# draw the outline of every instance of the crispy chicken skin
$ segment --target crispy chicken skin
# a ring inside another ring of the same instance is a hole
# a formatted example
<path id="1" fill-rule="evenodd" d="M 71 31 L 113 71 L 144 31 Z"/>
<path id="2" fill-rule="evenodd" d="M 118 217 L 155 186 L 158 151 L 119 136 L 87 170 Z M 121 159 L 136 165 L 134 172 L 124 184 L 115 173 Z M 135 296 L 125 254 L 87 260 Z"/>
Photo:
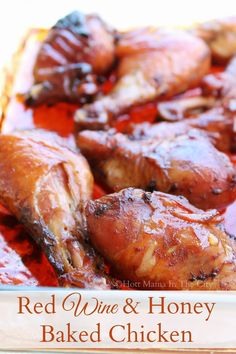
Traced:
<path id="1" fill-rule="evenodd" d="M 83 103 L 90 99 L 97 93 L 99 76 L 101 76 L 108 72 L 113 64 L 115 52 L 114 39 L 114 32 L 96 15 L 84 15 L 78 12 L 74 12 L 61 19 L 52 27 L 42 45 L 35 63 L 34 74 L 35 84 L 30 91 L 25 97 L 27 105 L 38 105 L 42 103 L 54 103 L 58 101 L 62 101 L 79 102 Z"/>
<path id="2" fill-rule="evenodd" d="M 84 203 L 90 198 L 93 184 L 93 178 L 86 160 L 80 155 L 59 144 L 59 138 L 53 140 L 53 135 L 40 132 L 34 131 L 30 132 L 21 132 L 9 135 L 0 135 L 0 202 L 8 208 L 27 229 L 36 242 L 41 246 L 59 276 L 60 283 L 66 286 L 76 286 L 84 288 L 95 288 L 100 289 L 107 288 L 106 280 L 100 273 L 98 266 L 102 264 L 87 241 L 85 231 Z"/>
<path id="3" fill-rule="evenodd" d="M 232 56 L 236 54 L 236 17 L 230 17 L 226 18 L 214 20 L 200 24 L 190 32 L 193 33 L 205 41 L 211 50 L 213 58 L 216 62 L 220 63 L 224 63 L 228 61 Z"/>
<path id="4" fill-rule="evenodd" d="M 157 98 L 170 97 L 198 84 L 209 69 L 210 61 L 210 54 L 209 50 L 203 41 L 195 37 L 183 32 L 170 32 L 149 28 L 145 28 L 138 31 L 130 32 L 122 36 L 118 42 L 116 52 L 119 59 L 118 68 L 118 80 L 110 94 L 96 100 L 91 104 L 86 105 L 75 113 L 75 119 L 78 129 L 88 128 L 93 129 L 105 128 L 113 119 L 129 109 L 132 106 L 150 101 Z"/>
<path id="5" fill-rule="evenodd" d="M 222 219 L 216 210 L 203 211 L 192 206 L 185 198 L 173 196 L 159 192 L 145 192 L 139 189 L 128 188 L 116 193 L 108 195 L 94 201 L 89 201 L 86 207 L 86 214 L 91 241 L 97 250 L 109 261 L 113 268 L 113 272 L 122 279 L 127 279 L 140 288 L 149 289 L 164 289 L 223 290 L 236 290 L 236 274 L 235 251 L 228 236 L 219 225 Z"/>
<path id="6" fill-rule="evenodd" d="M 101 180 L 113 191 L 117 191 L 127 187 L 136 187 L 146 189 L 153 189 L 172 194 L 185 196 L 192 204 L 203 209 L 224 207 L 235 199 L 236 195 L 236 171 L 228 156 L 220 152 L 204 137 L 195 132 L 160 141 L 156 139 L 135 139 L 120 133 L 116 133 L 112 130 L 107 132 L 101 131 L 83 131 L 78 134 L 77 143 L 82 152 L 88 159 Z"/>
<path id="7" fill-rule="evenodd" d="M 230 112 L 222 107 L 216 107 L 201 114 L 196 117 L 184 119 L 176 122 L 161 122 L 153 124 L 147 123 L 133 124 L 126 128 L 126 132 L 135 139 L 141 139 L 154 138 L 157 140 L 161 140 L 173 138 L 183 134 L 187 134 L 192 130 L 196 128 L 199 133 L 208 138 L 218 150 L 228 152 L 235 149 L 235 144 L 234 121 L 231 112 Z"/>

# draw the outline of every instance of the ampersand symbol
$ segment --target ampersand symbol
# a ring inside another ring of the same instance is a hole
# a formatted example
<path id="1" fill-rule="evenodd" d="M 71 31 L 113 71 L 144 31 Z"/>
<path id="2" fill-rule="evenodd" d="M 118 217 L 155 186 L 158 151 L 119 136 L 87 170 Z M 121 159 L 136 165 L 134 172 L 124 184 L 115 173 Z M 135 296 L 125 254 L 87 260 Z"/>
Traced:
<path id="1" fill-rule="evenodd" d="M 123 308 L 124 313 L 128 314 L 133 313 L 138 314 L 140 313 L 136 310 L 137 306 L 141 303 L 139 302 L 134 302 L 132 298 L 127 298 L 126 300 L 126 304 Z"/>

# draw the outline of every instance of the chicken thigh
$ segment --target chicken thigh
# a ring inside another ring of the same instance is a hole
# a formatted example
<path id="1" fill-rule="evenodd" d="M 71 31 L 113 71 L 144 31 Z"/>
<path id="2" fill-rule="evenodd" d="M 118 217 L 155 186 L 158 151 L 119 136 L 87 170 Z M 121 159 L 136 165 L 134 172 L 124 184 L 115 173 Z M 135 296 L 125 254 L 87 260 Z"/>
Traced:
<path id="1" fill-rule="evenodd" d="M 119 60 L 118 65 L 118 80 L 110 93 L 79 109 L 75 115 L 75 119 L 78 129 L 88 128 L 93 129 L 105 128 L 115 118 L 126 111 L 131 107 L 140 104 L 156 99 L 170 97 L 198 84 L 209 69 L 210 63 L 210 52 L 206 45 L 202 40 L 181 31 L 171 32 L 150 28 L 147 28 L 121 35 L 117 45 L 116 52 Z"/>
<path id="2" fill-rule="evenodd" d="M 35 83 L 29 92 L 25 96 L 26 103 L 31 106 L 35 106 L 43 103 L 50 104 L 60 101 L 78 102 L 83 103 L 90 100 L 97 93 L 99 81 L 103 75 L 107 73 L 111 68 L 115 59 L 114 31 L 107 26 L 97 15 L 84 15 L 78 12 L 74 12 L 61 19 L 49 30 L 48 34 L 39 51 L 34 68 L 34 77 Z"/>
<path id="3" fill-rule="evenodd" d="M 192 206 L 185 198 L 173 196 L 158 192 L 145 192 L 139 189 L 128 188 L 112 195 L 107 195 L 94 201 L 89 201 L 86 210 L 89 231 L 92 242 L 96 248 L 112 264 L 112 271 L 121 279 L 127 280 L 138 288 L 145 289 L 196 290 L 236 290 L 236 262 L 235 251 L 230 239 L 220 224 L 221 218 L 216 210 L 203 211 Z"/>
<path id="4" fill-rule="evenodd" d="M 137 187 L 145 189 L 157 190 L 168 193 L 185 196 L 192 204 L 203 209 L 223 207 L 235 200 L 236 194 L 236 172 L 234 167 L 228 156 L 223 153 L 218 151 L 210 142 L 197 131 L 191 131 L 187 134 L 164 140 L 159 140 L 155 138 L 144 139 L 117 133 L 112 130 L 107 132 L 101 131 L 83 131 L 78 134 L 77 143 L 83 154 L 87 157 L 98 176 L 111 190 L 116 191 L 128 187 Z"/>

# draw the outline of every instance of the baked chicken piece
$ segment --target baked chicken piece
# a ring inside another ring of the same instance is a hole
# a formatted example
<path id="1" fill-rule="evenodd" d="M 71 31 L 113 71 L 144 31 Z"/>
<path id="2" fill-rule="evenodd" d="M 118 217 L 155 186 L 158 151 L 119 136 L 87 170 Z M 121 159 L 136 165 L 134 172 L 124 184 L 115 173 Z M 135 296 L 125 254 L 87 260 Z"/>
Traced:
<path id="1" fill-rule="evenodd" d="M 177 98 L 170 101 L 158 103 L 158 115 L 165 120 L 175 121 L 184 119 L 192 114 L 201 112 L 216 106 L 223 106 L 229 110 L 235 111 L 236 86 L 235 82 L 236 72 L 236 17 L 219 20 L 211 21 L 200 25 L 192 31 L 205 41 L 209 46 L 212 52 L 213 59 L 217 59 L 222 63 L 227 63 L 225 70 L 222 72 L 209 74 L 204 77 L 200 86 L 203 88 L 203 96 Z"/>
<path id="2" fill-rule="evenodd" d="M 216 210 L 203 211 L 192 206 L 185 198 L 173 196 L 159 192 L 145 192 L 139 189 L 129 188 L 87 203 L 86 210 L 88 229 L 91 240 L 96 249 L 107 259 L 112 266 L 113 273 L 120 278 L 128 280 L 139 288 L 145 289 L 198 290 L 236 290 L 236 262 L 235 251 L 230 239 L 220 224 L 222 218 Z"/>
<path id="3" fill-rule="evenodd" d="M 218 151 L 206 138 L 201 136 L 198 132 L 194 131 L 187 134 L 164 140 L 152 139 L 141 139 L 128 136 L 111 130 L 107 132 L 101 131 L 83 131 L 78 134 L 77 143 L 83 154 L 87 157 L 98 176 L 111 190 L 117 191 L 127 187 L 137 187 L 149 190 L 156 190 L 177 195 L 183 195 L 194 205 L 203 209 L 223 207 L 235 200 L 236 194 L 236 172 L 234 167 L 228 156 L 223 153 Z"/>
<path id="4" fill-rule="evenodd" d="M 54 134 L 48 134 L 44 132 L 31 131 L 25 132 L 13 133 L 9 135 L 0 135 L 0 201 L 26 228 L 35 241 L 41 246 L 58 275 L 60 283 L 66 286 L 77 286 L 83 288 L 103 289 L 109 288 L 104 277 L 99 269 L 102 265 L 102 261 L 98 258 L 87 241 L 84 212 L 84 204 L 91 197 L 93 178 L 88 165 L 84 157 L 76 153 L 59 143 L 59 138 L 53 139 Z"/>
<path id="5" fill-rule="evenodd" d="M 153 138 L 160 141 L 161 140 L 173 138 L 184 134 L 188 134 L 191 130 L 195 129 L 204 136 L 209 139 L 218 150 L 225 152 L 233 151 L 236 147 L 236 135 L 234 131 L 234 120 L 231 112 L 223 107 L 219 106 L 205 112 L 195 117 L 183 119 L 183 120 L 175 122 L 162 122 L 151 124 L 147 122 L 138 124 L 132 124 L 126 128 L 126 133 L 129 133 L 135 140 L 142 139 Z"/>
<path id="6" fill-rule="evenodd" d="M 219 63 L 224 63 L 228 61 L 233 56 L 236 54 L 236 17 L 226 17 L 228 18 L 219 19 L 210 21 L 200 24 L 190 31 L 206 42 L 210 49 L 214 60 Z"/>
<path id="7" fill-rule="evenodd" d="M 208 70 L 210 65 L 210 53 L 208 48 L 202 40 L 182 31 L 170 32 L 152 28 L 145 28 L 135 31 L 129 32 L 121 36 L 116 48 L 116 53 L 119 61 L 117 72 L 118 79 L 112 91 L 107 95 L 100 98 L 78 110 L 75 115 L 75 119 L 78 129 L 88 128 L 93 129 L 105 128 L 111 121 L 131 107 L 136 105 L 145 103 L 154 99 L 170 97 L 182 92 L 187 89 L 198 85 L 201 80 Z"/>
<path id="8" fill-rule="evenodd" d="M 84 15 L 78 12 L 73 12 L 61 19 L 49 30 L 48 34 L 39 51 L 34 68 L 34 77 L 35 83 L 29 92 L 25 96 L 26 103 L 31 106 L 39 105 L 43 103 L 50 104 L 59 101 L 79 102 L 83 103 L 90 100 L 98 92 L 98 85 L 103 75 L 107 73 L 111 68 L 115 59 L 114 31 L 107 26 L 97 15 Z"/>

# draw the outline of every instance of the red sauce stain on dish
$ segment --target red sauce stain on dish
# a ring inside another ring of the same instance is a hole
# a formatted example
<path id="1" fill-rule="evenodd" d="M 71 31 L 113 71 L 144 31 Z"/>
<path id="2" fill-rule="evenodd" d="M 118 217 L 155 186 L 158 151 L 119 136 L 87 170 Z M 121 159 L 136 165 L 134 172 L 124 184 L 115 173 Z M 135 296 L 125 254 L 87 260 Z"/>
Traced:
<path id="1" fill-rule="evenodd" d="M 0 233 L 0 283 L 7 285 L 19 285 L 36 286 L 39 284 L 37 280 L 30 271 L 24 264 L 20 256 L 9 246 L 5 240 L 3 235 Z"/>
<path id="2" fill-rule="evenodd" d="M 106 193 L 106 192 L 102 187 L 97 184 L 94 185 L 93 194 L 93 199 L 97 199 L 105 195 Z"/>
<path id="3" fill-rule="evenodd" d="M 21 55 L 16 55 L 15 62 L 17 74 L 15 78 L 4 119 L 1 125 L 1 130 L 6 133 L 15 130 L 39 128 L 55 131 L 63 137 L 70 137 L 73 133 L 74 128 L 73 119 L 74 112 L 80 106 L 73 104 L 63 103 L 59 103 L 53 106 L 41 106 L 33 109 L 25 107 L 23 103 L 17 97 L 17 93 L 27 92 L 33 82 L 33 76 L 32 74 L 34 62 L 42 41 L 45 37 L 47 31 L 34 29 L 28 33 L 21 49 Z M 17 223 L 16 219 L 0 206 L 0 283 L 14 285 L 27 285 L 58 286 L 57 278 L 51 266 L 43 253 L 30 237 L 21 225 Z M 130 112 L 119 117 L 114 125 L 119 131 L 124 131 L 127 126 L 131 123 L 138 123 L 146 121 L 151 122 L 155 121 L 157 114 L 157 102 L 153 102 L 130 109 Z M 228 232 L 236 235 L 236 201 L 224 211 L 225 225 Z M 101 88 L 102 92 L 107 93 L 111 90 L 117 76 L 113 72 L 107 81 L 103 83 Z M 100 186 L 95 183 L 93 198 L 96 199 L 106 194 L 106 191 Z M 187 92 L 180 96 L 187 97 L 197 96 L 202 93 L 198 87 Z M 221 67 L 214 67 L 210 72 L 216 72 L 223 71 Z M 236 158 L 232 157 L 236 165 Z"/>
<path id="4" fill-rule="evenodd" d="M 4 208 L 0 206 L 0 283 L 7 285 L 20 285 L 35 286 L 39 285 L 46 286 L 58 286 L 57 278 L 51 266 L 48 262 L 46 258 L 37 245 L 33 242 L 24 229 L 10 213 Z"/>
<path id="5" fill-rule="evenodd" d="M 34 109 L 33 115 L 34 127 L 56 131 L 60 135 L 64 137 L 68 137 L 73 131 L 74 125 L 72 117 L 73 117 L 74 113 L 78 106 L 70 104 L 64 103 L 60 103 L 51 107 L 45 106 L 38 107 Z"/>

